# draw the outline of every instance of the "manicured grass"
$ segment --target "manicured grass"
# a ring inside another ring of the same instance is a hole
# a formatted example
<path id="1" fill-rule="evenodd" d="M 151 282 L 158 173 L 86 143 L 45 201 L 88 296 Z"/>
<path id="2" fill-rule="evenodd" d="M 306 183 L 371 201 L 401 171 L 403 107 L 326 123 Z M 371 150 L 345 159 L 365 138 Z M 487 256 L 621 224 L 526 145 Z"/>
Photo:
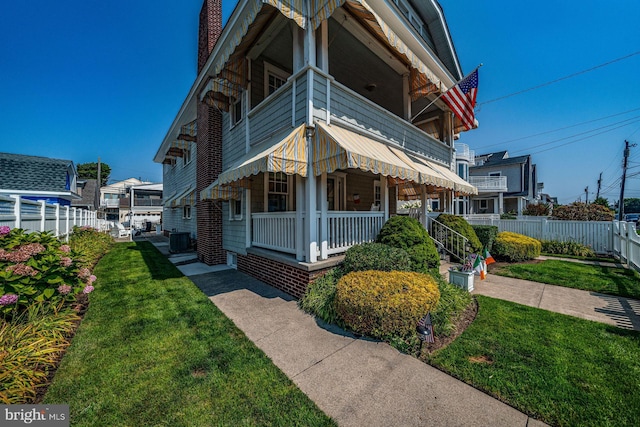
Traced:
<path id="1" fill-rule="evenodd" d="M 531 264 L 525 263 L 513 264 L 491 271 L 495 274 L 555 285 L 620 296 L 640 299 L 640 274 L 631 270 L 576 263 L 568 261 L 552 260 L 546 260 L 540 263 Z"/>
<path id="2" fill-rule="evenodd" d="M 235 426 L 336 425 L 323 413 L 227 318 L 185 277 L 149 243 L 118 243 L 97 265 L 95 272 L 98 278 L 95 292 L 91 294 L 90 307 L 45 397 L 45 403 L 69 403 L 71 412 L 71 424 L 75 426 L 154 425 L 187 426 L 223 425 Z"/>
<path id="3" fill-rule="evenodd" d="M 613 257 L 596 256 L 594 257 L 587 257 L 565 254 L 558 254 L 548 253 L 542 252 L 541 255 L 548 257 L 562 258 L 566 258 L 579 260 L 599 262 L 616 263 L 620 261 Z"/>
<path id="4" fill-rule="evenodd" d="M 479 311 L 474 323 L 455 341 L 447 347 L 428 357 L 430 363 L 470 384 L 495 396 L 520 410 L 552 425 L 617 426 L 636 426 L 640 417 L 640 333 L 478 295 Z"/>

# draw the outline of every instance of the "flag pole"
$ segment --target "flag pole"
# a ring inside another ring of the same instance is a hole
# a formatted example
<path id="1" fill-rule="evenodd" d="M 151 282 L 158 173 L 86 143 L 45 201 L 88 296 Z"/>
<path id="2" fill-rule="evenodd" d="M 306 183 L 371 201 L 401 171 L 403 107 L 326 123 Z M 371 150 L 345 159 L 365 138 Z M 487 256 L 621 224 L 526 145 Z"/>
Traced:
<path id="1" fill-rule="evenodd" d="M 475 69 L 470 72 L 465 76 L 444 92 L 439 95 L 425 107 L 418 113 L 411 118 L 410 122 L 412 122 L 421 114 L 425 111 L 439 99 L 450 90 L 455 87 L 462 81 L 468 77 L 482 66 L 483 66 L 483 63 L 480 63 Z"/>

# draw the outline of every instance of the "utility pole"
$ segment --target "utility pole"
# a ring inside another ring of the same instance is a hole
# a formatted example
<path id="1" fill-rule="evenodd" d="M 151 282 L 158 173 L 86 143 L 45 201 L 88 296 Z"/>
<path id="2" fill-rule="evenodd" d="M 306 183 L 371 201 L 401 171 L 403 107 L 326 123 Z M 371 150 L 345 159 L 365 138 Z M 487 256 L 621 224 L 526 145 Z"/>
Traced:
<path id="1" fill-rule="evenodd" d="M 584 192 L 585 190 L 585 204 L 588 204 L 589 203 L 588 194 L 588 187 L 589 186 L 585 187 Z"/>
<path id="2" fill-rule="evenodd" d="M 98 191 L 97 198 L 97 208 L 99 211 L 100 206 L 101 184 L 101 162 L 100 157 L 98 157 L 97 170 L 97 183 L 96 183 Z"/>
<path id="3" fill-rule="evenodd" d="M 625 140 L 625 145 L 623 166 L 623 170 L 621 184 L 621 190 L 619 202 L 619 211 L 618 220 L 622 221 L 624 217 L 624 194 L 626 175 L 628 160 L 630 149 L 630 147 L 635 147 L 637 144 L 631 144 Z"/>
<path id="4" fill-rule="evenodd" d="M 596 200 L 599 199 L 600 195 L 600 192 L 602 180 L 602 171 L 599 176 L 599 178 L 597 182 L 598 186 L 597 189 Z"/>

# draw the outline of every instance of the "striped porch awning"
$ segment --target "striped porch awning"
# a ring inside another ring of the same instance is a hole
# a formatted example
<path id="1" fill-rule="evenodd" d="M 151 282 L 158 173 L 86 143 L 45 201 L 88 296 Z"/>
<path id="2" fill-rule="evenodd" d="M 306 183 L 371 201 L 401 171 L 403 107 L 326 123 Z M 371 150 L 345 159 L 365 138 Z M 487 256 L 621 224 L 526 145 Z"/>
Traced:
<path id="1" fill-rule="evenodd" d="M 476 187 L 472 185 L 459 176 L 454 172 L 447 168 L 441 165 L 422 159 L 416 158 L 416 162 L 421 163 L 432 169 L 447 179 L 453 182 L 453 190 L 457 193 L 464 195 L 477 195 L 478 191 Z"/>
<path id="2" fill-rule="evenodd" d="M 172 208 L 175 208 L 189 204 L 193 203 L 187 203 L 190 199 L 191 195 L 196 191 L 192 185 L 187 188 L 165 202 L 165 206 L 168 206 Z"/>
<path id="3" fill-rule="evenodd" d="M 205 101 L 208 105 L 217 107 L 221 110 L 228 111 L 232 102 L 241 96 L 241 88 L 238 84 L 234 84 L 229 80 L 217 77 L 219 78 L 210 78 L 205 87 L 201 93 L 201 101 Z"/>
<path id="4" fill-rule="evenodd" d="M 177 138 L 179 140 L 192 142 L 196 142 L 197 130 L 197 119 L 191 122 L 184 125 L 180 127 L 180 132 Z"/>
<path id="5" fill-rule="evenodd" d="M 340 169 L 356 168 L 361 170 L 414 182 L 420 183 L 420 174 L 412 165 L 402 160 L 391 147 L 365 136 L 334 125 L 329 125 L 317 122 L 316 127 L 316 133 L 313 163 L 313 174 L 317 176 L 325 172 L 330 173 Z"/>
<path id="6" fill-rule="evenodd" d="M 229 195 L 237 191 L 233 189 L 248 185 L 245 179 L 260 173 L 273 172 L 282 172 L 288 175 L 296 174 L 305 177 L 307 176 L 307 147 L 305 135 L 306 126 L 304 124 L 292 130 L 287 128 L 286 133 L 274 136 L 268 141 L 258 145 L 220 174 L 215 182 L 201 192 L 201 199 L 228 200 Z"/>
<path id="7" fill-rule="evenodd" d="M 241 197 L 243 188 L 236 186 L 220 185 L 218 180 L 217 180 L 203 190 L 200 195 L 202 200 L 222 200 L 227 201 L 233 199 L 239 200 Z"/>

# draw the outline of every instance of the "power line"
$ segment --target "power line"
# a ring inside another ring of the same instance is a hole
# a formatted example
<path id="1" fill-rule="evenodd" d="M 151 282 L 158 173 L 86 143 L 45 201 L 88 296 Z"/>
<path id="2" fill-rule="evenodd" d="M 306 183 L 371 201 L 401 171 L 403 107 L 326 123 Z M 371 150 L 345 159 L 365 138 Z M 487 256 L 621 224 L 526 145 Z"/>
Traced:
<path id="1" fill-rule="evenodd" d="M 487 101 L 482 102 L 477 104 L 478 108 L 479 107 L 486 104 L 491 103 L 514 96 L 550 85 L 554 83 L 578 76 L 614 63 L 618 62 L 636 55 L 640 54 L 640 50 L 635 52 L 627 55 L 595 66 L 551 81 L 544 83 L 516 92 L 506 95 Z"/>

